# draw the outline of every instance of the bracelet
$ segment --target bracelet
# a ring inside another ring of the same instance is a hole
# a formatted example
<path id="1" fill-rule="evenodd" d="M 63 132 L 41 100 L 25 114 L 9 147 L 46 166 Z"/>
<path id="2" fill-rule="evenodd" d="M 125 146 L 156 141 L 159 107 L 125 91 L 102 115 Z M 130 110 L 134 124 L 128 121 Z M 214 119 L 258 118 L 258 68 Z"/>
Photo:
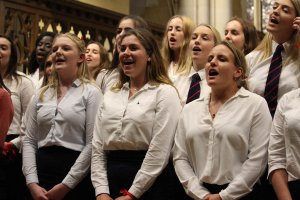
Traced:
<path id="1" fill-rule="evenodd" d="M 125 189 L 121 189 L 123 190 L 120 190 L 120 193 L 124 196 L 128 195 L 129 196 L 134 200 L 138 199 L 135 197 L 135 196 Z"/>

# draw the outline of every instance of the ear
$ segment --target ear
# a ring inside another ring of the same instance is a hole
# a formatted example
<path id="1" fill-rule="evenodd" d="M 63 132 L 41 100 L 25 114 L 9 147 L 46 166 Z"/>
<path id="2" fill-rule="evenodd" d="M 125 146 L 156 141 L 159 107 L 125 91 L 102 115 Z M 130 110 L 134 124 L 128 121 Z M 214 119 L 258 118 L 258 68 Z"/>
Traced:
<path id="1" fill-rule="evenodd" d="M 85 59 L 85 54 L 83 53 L 82 52 L 79 56 L 77 63 L 78 61 L 78 63 L 82 63 Z"/>
<path id="2" fill-rule="evenodd" d="M 243 72 L 244 71 L 242 67 L 237 67 L 237 68 L 234 72 L 234 76 L 233 74 L 234 78 L 238 78 L 242 76 Z"/>

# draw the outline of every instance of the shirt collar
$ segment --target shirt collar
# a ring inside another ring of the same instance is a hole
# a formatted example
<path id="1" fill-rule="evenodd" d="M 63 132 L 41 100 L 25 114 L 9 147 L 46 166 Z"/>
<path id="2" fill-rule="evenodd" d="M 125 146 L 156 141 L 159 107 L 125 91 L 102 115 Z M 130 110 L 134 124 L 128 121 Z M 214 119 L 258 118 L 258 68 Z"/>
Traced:
<path id="1" fill-rule="evenodd" d="M 274 53 L 276 49 L 279 44 L 277 43 L 273 40 L 272 41 L 272 55 Z M 285 51 L 289 48 L 290 44 L 290 41 L 288 41 L 282 44 L 284 48 L 284 52 L 287 52 Z"/>
<path id="2" fill-rule="evenodd" d="M 148 89 L 152 88 L 156 88 L 157 86 L 158 85 L 150 84 L 148 81 L 140 90 Z M 123 84 L 123 89 L 129 90 L 130 89 L 129 82 L 127 82 Z"/>
<path id="3" fill-rule="evenodd" d="M 190 73 L 188 77 L 190 78 L 196 73 L 198 73 L 202 81 L 203 80 L 205 79 L 205 68 L 202 69 L 196 72 L 194 68 L 192 66 L 190 72 Z"/>
<path id="4" fill-rule="evenodd" d="M 73 83 L 72 86 L 77 87 L 79 87 L 81 85 L 81 81 L 77 78 Z"/>
<path id="5" fill-rule="evenodd" d="M 238 97 L 248 97 L 249 95 L 249 91 L 247 90 L 243 87 L 242 87 L 235 93 L 237 94 L 233 95 L 230 99 Z M 197 100 L 201 101 L 205 101 L 204 100 L 208 102 L 209 102 L 210 97 L 211 93 L 212 92 L 208 93 L 206 96 L 202 96 Z"/>

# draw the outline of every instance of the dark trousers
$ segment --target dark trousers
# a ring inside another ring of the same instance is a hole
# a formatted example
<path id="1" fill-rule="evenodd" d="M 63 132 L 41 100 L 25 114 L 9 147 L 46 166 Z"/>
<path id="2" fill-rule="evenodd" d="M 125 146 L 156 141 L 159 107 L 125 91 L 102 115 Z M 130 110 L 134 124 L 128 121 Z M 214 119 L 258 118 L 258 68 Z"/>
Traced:
<path id="1" fill-rule="evenodd" d="M 261 192 L 260 188 L 258 184 L 255 184 L 252 191 L 250 193 L 245 196 L 240 198 L 239 200 L 263 200 L 261 196 Z M 203 183 L 203 186 L 207 189 L 208 189 L 211 194 L 217 194 L 222 190 L 226 188 L 227 188 L 228 184 L 221 185 L 213 184 Z"/>
<path id="2" fill-rule="evenodd" d="M 107 154 L 107 173 L 109 184 L 110 194 L 112 198 L 121 197 L 120 190 L 130 188 L 137 173 L 141 166 L 145 156 L 146 151 L 108 151 Z M 186 194 L 176 175 L 171 161 L 157 178 L 151 187 L 141 196 L 140 200 L 187 200 L 191 199 Z"/>
<path id="3" fill-rule="evenodd" d="M 9 156 L 0 156 L 0 200 L 25 200 L 26 198 L 27 188 L 25 178 L 22 172 L 22 156 L 19 152 L 15 157 Z M 19 136 L 17 135 L 9 135 L 6 137 L 6 141 L 10 141 Z"/>
<path id="4" fill-rule="evenodd" d="M 45 147 L 38 149 L 36 156 L 37 169 L 39 181 L 39 185 L 47 190 L 49 190 L 59 183 L 61 183 L 68 173 L 78 157 L 81 152 L 71 150 L 63 147 L 53 146 L 49 147 Z M 90 175 L 89 173 L 79 184 L 66 195 L 65 200 L 80 200 L 78 199 L 90 200 L 95 199 L 95 194 L 94 189 L 91 182 Z"/>

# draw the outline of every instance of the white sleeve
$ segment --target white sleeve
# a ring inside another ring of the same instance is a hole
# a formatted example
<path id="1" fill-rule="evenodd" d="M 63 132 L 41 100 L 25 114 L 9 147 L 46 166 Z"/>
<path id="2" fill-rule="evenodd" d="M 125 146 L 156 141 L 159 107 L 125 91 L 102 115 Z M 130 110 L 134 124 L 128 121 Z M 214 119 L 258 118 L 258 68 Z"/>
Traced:
<path id="1" fill-rule="evenodd" d="M 190 160 L 191 160 L 187 152 L 186 143 L 186 130 L 184 122 L 184 111 L 183 111 L 179 120 L 179 121 L 176 132 L 175 139 L 175 144 L 173 150 L 173 160 L 176 173 L 187 194 L 194 199 L 203 199 L 206 195 L 210 193 L 206 188 L 202 186 L 200 181 L 194 172 L 194 171 L 191 165 Z"/>
<path id="2" fill-rule="evenodd" d="M 169 86 L 165 87 L 158 91 L 156 105 L 156 112 L 153 125 L 153 132 L 151 141 L 148 149 L 140 169 L 137 173 L 132 185 L 129 190 L 135 197 L 139 198 L 143 193 L 149 189 L 165 167 L 169 163 L 170 153 L 171 149 L 174 143 L 174 139 L 175 131 L 178 121 L 180 113 L 182 108 L 178 94 L 174 87 Z"/>
<path id="3" fill-rule="evenodd" d="M 101 91 L 97 89 L 94 89 L 89 95 L 86 107 L 86 128 L 85 132 L 86 140 L 86 144 L 85 146 L 76 160 L 74 164 L 71 168 L 69 172 L 62 182 L 63 184 L 67 185 L 71 189 L 75 188 L 78 183 L 87 175 L 90 169 L 91 160 L 92 148 L 92 142 L 95 119 L 95 118 L 100 102 L 102 95 Z"/>
<path id="4" fill-rule="evenodd" d="M 257 107 L 255 109 L 256 111 L 254 116 L 252 116 L 252 123 L 249 135 L 249 148 L 248 159 L 244 161 L 242 166 L 241 173 L 236 175 L 235 177 L 230 183 L 227 188 L 223 190 L 219 193 L 222 199 L 223 200 L 237 199 L 241 197 L 250 192 L 255 184 L 263 173 L 267 165 L 267 152 L 270 132 L 272 120 L 266 101 L 261 97 L 261 101 L 256 103 Z"/>
<path id="5" fill-rule="evenodd" d="M 38 133 L 37 112 L 37 106 L 38 94 L 36 94 L 32 99 L 30 103 L 29 104 L 28 109 L 26 115 L 26 129 L 25 136 L 23 142 L 23 154 L 22 152 L 23 160 L 23 168 L 22 166 L 23 173 L 26 179 L 26 183 L 28 184 L 33 183 L 39 183 L 38 178 L 36 164 L 36 153 L 38 146 Z"/>
<path id="6" fill-rule="evenodd" d="M 103 139 L 101 136 L 101 113 L 102 107 L 99 107 L 98 112 L 96 116 L 95 125 L 93 134 L 92 149 L 91 173 L 91 177 L 92 183 L 95 189 L 96 196 L 102 193 L 110 194 L 109 193 L 109 188 L 107 176 L 106 161 L 106 157 L 105 153 L 103 149 Z"/>
<path id="7" fill-rule="evenodd" d="M 277 169 L 286 169 L 286 156 L 284 130 L 284 115 L 283 117 L 284 106 L 287 102 L 285 96 L 279 101 L 274 117 L 271 132 L 268 153 L 268 166 L 269 164 L 268 172 L 268 176 L 269 176 L 271 172 Z"/>

